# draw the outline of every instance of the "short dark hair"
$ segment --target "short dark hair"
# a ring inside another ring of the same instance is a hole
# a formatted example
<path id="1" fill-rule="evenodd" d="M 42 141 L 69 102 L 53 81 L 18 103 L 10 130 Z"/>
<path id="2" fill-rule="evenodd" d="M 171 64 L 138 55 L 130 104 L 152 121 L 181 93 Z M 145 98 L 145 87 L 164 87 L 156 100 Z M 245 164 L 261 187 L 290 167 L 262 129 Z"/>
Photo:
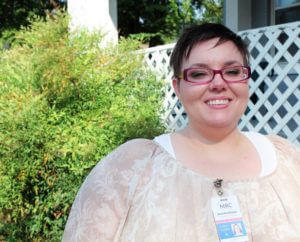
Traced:
<path id="1" fill-rule="evenodd" d="M 222 24 L 210 23 L 203 23 L 205 24 L 191 26 L 185 29 L 178 40 L 171 55 L 170 61 L 170 65 L 173 69 L 174 77 L 179 77 L 180 75 L 183 58 L 188 58 L 192 49 L 195 45 L 205 41 L 210 40 L 214 38 L 219 38 L 219 40 L 216 44 L 216 46 L 223 43 L 227 41 L 232 41 L 238 49 L 242 55 L 244 60 L 244 65 L 249 65 L 249 54 L 246 43 L 242 39 L 242 38 L 226 27 Z"/>

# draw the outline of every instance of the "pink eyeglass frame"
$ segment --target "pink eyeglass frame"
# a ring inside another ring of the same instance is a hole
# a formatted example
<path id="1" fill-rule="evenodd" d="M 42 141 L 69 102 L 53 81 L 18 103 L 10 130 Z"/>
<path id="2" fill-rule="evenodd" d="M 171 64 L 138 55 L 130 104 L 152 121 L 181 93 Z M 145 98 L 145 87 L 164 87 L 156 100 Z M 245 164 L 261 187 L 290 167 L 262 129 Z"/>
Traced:
<path id="1" fill-rule="evenodd" d="M 226 67 L 219 70 L 216 70 L 208 68 L 204 68 L 202 69 L 207 69 L 213 72 L 213 75 L 211 80 L 205 82 L 199 83 L 200 82 L 195 82 L 188 80 L 187 75 L 188 70 L 199 69 L 199 67 L 195 67 L 189 68 L 183 70 L 183 79 L 182 76 L 179 76 L 179 78 L 181 78 L 185 81 L 191 83 L 192 83 L 195 85 L 202 85 L 209 84 L 214 78 L 216 74 L 220 74 L 223 80 L 227 83 L 245 83 L 247 79 L 249 79 L 251 76 L 251 68 L 248 66 L 235 66 L 231 67 Z M 222 73 L 223 70 L 230 68 L 234 68 L 237 67 L 242 67 L 246 69 L 247 69 L 248 73 L 247 77 L 243 78 L 242 80 L 234 81 L 229 81 L 224 79 Z"/>

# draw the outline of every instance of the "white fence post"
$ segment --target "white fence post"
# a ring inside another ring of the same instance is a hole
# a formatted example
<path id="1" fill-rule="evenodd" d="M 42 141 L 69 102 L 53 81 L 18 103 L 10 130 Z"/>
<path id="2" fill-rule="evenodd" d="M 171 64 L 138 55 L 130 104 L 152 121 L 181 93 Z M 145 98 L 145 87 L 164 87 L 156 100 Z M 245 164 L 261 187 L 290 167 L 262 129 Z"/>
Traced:
<path id="1" fill-rule="evenodd" d="M 70 29 L 72 30 L 83 27 L 91 31 L 96 30 L 100 31 L 105 35 L 104 40 L 102 44 L 105 45 L 108 43 L 118 43 L 117 18 L 117 4 L 116 0 L 84 0 L 86 1 L 78 0 L 68 0 L 68 11 L 71 17 Z"/>

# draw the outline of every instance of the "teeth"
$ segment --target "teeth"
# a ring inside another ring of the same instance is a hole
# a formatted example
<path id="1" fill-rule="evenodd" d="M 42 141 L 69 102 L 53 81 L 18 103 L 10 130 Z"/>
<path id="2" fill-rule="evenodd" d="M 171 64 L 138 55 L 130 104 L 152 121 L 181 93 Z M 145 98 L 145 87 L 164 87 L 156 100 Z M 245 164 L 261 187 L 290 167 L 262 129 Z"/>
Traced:
<path id="1" fill-rule="evenodd" d="M 223 105 L 228 103 L 230 101 L 227 99 L 224 99 L 220 100 L 212 100 L 208 101 L 208 105 Z"/>

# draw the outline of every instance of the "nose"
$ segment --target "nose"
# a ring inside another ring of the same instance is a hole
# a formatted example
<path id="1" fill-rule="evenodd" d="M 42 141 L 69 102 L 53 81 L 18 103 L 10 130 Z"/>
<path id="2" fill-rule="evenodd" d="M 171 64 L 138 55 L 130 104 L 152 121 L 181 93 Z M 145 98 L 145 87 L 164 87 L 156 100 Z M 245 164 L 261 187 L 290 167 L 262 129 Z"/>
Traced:
<path id="1" fill-rule="evenodd" d="M 226 81 L 222 78 L 221 73 L 215 73 L 214 77 L 210 83 L 209 84 L 209 88 L 211 91 L 215 91 L 219 92 L 225 90 L 226 90 L 227 86 L 227 85 Z"/>

